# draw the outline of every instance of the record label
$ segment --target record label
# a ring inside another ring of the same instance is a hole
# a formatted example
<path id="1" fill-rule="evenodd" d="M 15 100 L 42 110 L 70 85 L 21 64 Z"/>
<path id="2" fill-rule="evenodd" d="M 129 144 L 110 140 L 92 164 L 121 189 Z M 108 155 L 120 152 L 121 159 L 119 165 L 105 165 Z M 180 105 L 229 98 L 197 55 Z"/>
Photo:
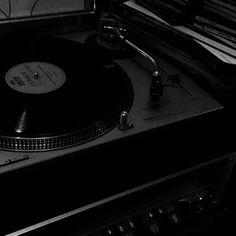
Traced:
<path id="1" fill-rule="evenodd" d="M 66 80 L 66 76 L 63 70 L 56 66 L 52 64 L 43 62 L 28 62 L 26 63 L 19 64 L 13 67 L 6 73 L 5 80 L 9 87 L 15 90 L 23 93 L 34 94 L 39 94 L 48 93 L 58 89 L 64 84 Z"/>

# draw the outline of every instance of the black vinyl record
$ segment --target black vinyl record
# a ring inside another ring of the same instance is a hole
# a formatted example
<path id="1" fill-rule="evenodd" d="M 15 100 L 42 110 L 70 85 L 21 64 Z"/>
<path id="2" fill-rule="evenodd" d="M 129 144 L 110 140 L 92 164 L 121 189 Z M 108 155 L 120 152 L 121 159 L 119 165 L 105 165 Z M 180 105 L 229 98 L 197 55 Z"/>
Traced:
<path id="1" fill-rule="evenodd" d="M 133 97 L 133 89 L 130 81 L 126 73 L 115 63 L 102 57 L 104 55 L 98 55 L 84 45 L 74 41 L 58 38 L 42 38 L 1 40 L 0 97 L 1 104 L 0 129 L 0 148 L 6 149 L 29 150 L 45 150 L 66 147 L 88 141 L 101 135 L 116 125 L 119 120 L 120 113 L 124 110 L 129 110 Z"/>

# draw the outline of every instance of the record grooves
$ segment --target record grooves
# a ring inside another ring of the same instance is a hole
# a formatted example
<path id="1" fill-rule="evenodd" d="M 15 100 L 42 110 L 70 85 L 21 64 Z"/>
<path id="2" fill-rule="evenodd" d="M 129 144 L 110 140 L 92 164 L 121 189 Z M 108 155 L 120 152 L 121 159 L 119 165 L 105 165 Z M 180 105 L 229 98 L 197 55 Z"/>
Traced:
<path id="1" fill-rule="evenodd" d="M 118 124 L 121 111 L 130 109 L 133 99 L 133 88 L 128 76 L 117 64 L 98 54 L 88 48 L 84 45 L 74 41 L 57 38 L 36 38 L 32 39 L 19 39 L 17 40 L 1 39 L 1 45 L 5 46 L 1 49 L 0 90 L 1 107 L 0 126 L 0 149 L 36 151 L 58 149 L 80 144 L 89 141 L 102 135 Z"/>

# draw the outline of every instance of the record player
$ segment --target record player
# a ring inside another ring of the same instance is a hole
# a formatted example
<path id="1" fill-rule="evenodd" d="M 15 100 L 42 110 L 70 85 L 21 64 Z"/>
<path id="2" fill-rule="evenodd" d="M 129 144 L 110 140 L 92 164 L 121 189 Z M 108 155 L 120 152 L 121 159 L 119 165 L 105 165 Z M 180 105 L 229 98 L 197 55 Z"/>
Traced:
<path id="1" fill-rule="evenodd" d="M 227 133 L 231 123 L 224 102 L 219 94 L 212 93 L 196 81 L 197 74 L 187 72 L 173 62 L 173 58 L 162 51 L 154 50 L 147 43 L 143 45 L 131 35 L 134 29 L 120 13 L 111 11 L 116 5 L 111 1 L 73 1 L 48 4 L 37 1 L 30 7 L 15 11 L 13 3 L 4 11 L 1 28 L 8 30 L 1 37 L 1 68 L 0 95 L 1 99 L 0 134 L 0 178 L 2 193 L 1 200 L 3 204 L 0 217 L 4 226 L 0 229 L 2 235 L 76 235 L 106 235 L 132 233 L 138 229 L 147 232 L 159 228 L 159 224 L 168 231 L 168 225 L 172 223 L 175 230 L 180 221 L 190 215 L 195 219 L 196 215 L 195 207 L 200 206 L 207 212 L 220 202 L 235 159 L 232 140 L 228 140 Z"/>

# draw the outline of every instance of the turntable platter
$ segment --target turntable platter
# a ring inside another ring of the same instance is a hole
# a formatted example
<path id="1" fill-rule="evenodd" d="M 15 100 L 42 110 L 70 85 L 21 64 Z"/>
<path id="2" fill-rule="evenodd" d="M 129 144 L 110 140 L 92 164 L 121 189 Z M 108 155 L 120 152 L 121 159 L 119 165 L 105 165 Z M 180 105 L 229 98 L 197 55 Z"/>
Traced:
<path id="1" fill-rule="evenodd" d="M 36 38 L 32 39 L 8 40 L 1 40 L 4 46 L 1 50 L 0 91 L 1 106 L 0 127 L 0 149 L 25 150 L 48 150 L 62 148 L 83 143 L 100 136 L 112 128 L 118 123 L 120 112 L 124 110 L 128 110 L 131 106 L 133 98 L 133 90 L 132 85 L 126 73 L 115 63 L 92 51 L 84 45 L 77 42 L 65 39 L 55 38 Z"/>

